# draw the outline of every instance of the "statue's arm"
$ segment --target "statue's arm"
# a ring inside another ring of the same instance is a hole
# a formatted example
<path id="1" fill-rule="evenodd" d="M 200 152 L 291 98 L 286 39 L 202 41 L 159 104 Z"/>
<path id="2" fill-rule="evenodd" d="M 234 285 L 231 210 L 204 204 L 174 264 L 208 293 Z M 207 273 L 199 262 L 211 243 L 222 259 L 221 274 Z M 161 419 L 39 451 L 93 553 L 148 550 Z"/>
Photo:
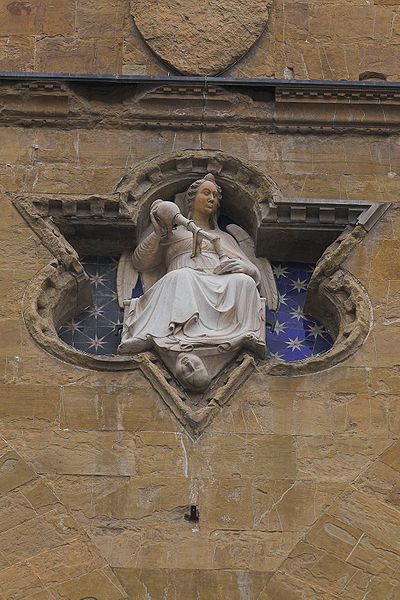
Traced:
<path id="1" fill-rule="evenodd" d="M 221 239 L 225 253 L 231 258 L 221 260 L 221 264 L 213 271 L 218 274 L 231 273 L 244 273 L 253 278 L 258 288 L 262 280 L 261 274 L 256 263 L 248 255 L 242 248 L 242 245 L 237 240 L 234 234 L 220 232 Z M 248 237 L 248 234 L 238 227 L 236 228 Z"/>
<path id="2" fill-rule="evenodd" d="M 261 275 L 259 270 L 255 264 L 250 261 L 246 258 L 242 258 L 242 260 L 246 262 L 248 270 L 248 274 L 255 280 L 257 287 L 259 287 L 261 282 Z"/>
<path id="3" fill-rule="evenodd" d="M 164 251 L 160 243 L 160 238 L 156 233 L 152 232 L 136 247 L 132 257 L 133 266 L 140 272 L 142 272 L 154 269 L 164 263 Z"/>
<path id="4" fill-rule="evenodd" d="M 269 310 L 277 310 L 279 302 L 279 297 L 275 279 L 271 265 L 267 258 L 263 257 L 256 257 L 254 248 L 254 244 L 251 238 L 247 232 L 235 224 L 229 224 L 227 228 L 228 233 L 235 238 L 236 242 L 246 257 L 251 263 L 255 269 L 255 275 L 252 275 L 260 289 L 262 296 L 266 298 Z"/>

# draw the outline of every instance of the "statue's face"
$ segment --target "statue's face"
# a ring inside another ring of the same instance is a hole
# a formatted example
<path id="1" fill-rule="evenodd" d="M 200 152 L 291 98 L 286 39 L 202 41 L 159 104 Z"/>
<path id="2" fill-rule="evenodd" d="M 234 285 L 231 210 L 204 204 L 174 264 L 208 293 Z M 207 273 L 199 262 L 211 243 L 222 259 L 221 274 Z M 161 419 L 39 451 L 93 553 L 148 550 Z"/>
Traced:
<path id="1" fill-rule="evenodd" d="M 216 212 L 218 208 L 218 193 L 217 186 L 211 181 L 204 181 L 200 186 L 197 191 L 194 201 L 194 207 L 193 205 L 194 212 L 210 216 Z"/>
<path id="2" fill-rule="evenodd" d="M 199 357 L 192 353 L 180 353 L 177 358 L 176 367 L 176 374 L 178 378 L 184 386 L 192 389 L 196 389 L 200 390 L 207 386 L 209 382 L 209 376 L 206 368 L 203 362 Z"/>

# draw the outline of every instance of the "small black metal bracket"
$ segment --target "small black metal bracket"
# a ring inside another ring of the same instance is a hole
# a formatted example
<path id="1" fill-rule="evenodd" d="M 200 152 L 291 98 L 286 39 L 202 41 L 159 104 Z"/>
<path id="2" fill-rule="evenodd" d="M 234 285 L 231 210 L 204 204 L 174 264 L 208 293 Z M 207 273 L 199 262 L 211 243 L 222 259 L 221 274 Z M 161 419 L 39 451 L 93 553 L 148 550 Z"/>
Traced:
<path id="1" fill-rule="evenodd" d="M 121 335 L 123 327 L 123 324 L 121 323 L 117 323 L 114 329 L 114 334 L 117 338 L 118 337 Z"/>
<path id="2" fill-rule="evenodd" d="M 199 511 L 196 505 L 190 505 L 190 512 L 184 515 L 185 520 L 196 523 L 200 522 L 199 521 Z"/>

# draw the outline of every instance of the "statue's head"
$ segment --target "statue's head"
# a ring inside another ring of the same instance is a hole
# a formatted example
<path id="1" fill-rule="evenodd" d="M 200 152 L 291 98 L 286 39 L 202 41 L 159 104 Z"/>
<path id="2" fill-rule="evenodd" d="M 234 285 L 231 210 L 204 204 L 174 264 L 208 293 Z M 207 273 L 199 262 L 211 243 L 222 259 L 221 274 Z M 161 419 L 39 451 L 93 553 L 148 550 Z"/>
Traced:
<path id="1" fill-rule="evenodd" d="M 211 379 L 207 369 L 203 361 L 196 354 L 185 352 L 186 353 L 181 353 L 177 356 L 175 372 L 177 377 L 184 387 L 184 388 L 199 392 L 203 391 L 209 384 Z"/>
<path id="2" fill-rule="evenodd" d="M 191 218 L 196 206 L 196 202 L 201 202 L 204 195 L 213 192 L 216 201 L 215 201 L 213 206 L 210 205 L 210 215 L 209 219 L 211 228 L 215 228 L 217 224 L 218 213 L 222 196 L 222 190 L 216 183 L 214 175 L 213 176 L 210 172 L 201 179 L 194 181 L 187 190 L 185 197 L 185 211 L 188 218 Z"/>

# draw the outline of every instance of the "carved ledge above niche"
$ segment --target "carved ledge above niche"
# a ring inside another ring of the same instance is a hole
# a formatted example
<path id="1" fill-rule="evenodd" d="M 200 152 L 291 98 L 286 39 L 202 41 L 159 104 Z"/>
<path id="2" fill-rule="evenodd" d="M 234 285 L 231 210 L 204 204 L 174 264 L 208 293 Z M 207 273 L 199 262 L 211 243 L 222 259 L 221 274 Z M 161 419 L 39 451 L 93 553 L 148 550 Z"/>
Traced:
<path id="1" fill-rule="evenodd" d="M 287 198 L 275 203 L 263 204 L 261 211 L 261 221 L 258 226 L 256 244 L 257 252 L 267 256 L 274 260 L 293 260 L 294 251 L 295 247 L 296 260 L 303 262 L 317 262 L 327 247 L 346 231 L 351 231 L 352 227 L 361 226 L 365 231 L 369 231 L 391 204 L 366 201 L 320 200 L 301 198 Z"/>

